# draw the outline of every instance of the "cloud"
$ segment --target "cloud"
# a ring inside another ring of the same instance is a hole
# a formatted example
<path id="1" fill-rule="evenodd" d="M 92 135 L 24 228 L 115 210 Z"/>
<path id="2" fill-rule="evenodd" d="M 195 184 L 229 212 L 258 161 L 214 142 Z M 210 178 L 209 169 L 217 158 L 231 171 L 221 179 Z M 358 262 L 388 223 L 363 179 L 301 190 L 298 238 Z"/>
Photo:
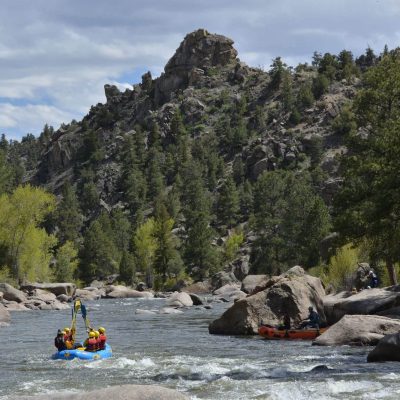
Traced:
<path id="1" fill-rule="evenodd" d="M 0 131 L 19 136 L 28 132 L 38 133 L 49 117 L 56 126 L 73 118 L 80 119 L 92 105 L 104 101 L 103 84 L 114 82 L 123 86 L 138 82 L 142 73 L 148 69 L 157 77 L 186 34 L 201 27 L 233 38 L 241 59 L 253 66 L 269 67 L 273 58 L 280 56 L 290 65 L 310 60 L 314 51 L 337 53 L 346 48 L 358 55 L 369 45 L 379 53 L 387 43 L 391 49 L 399 44 L 400 35 L 399 21 L 400 7 L 398 0 L 338 0 L 329 2 L 317 0 L 205 0 L 198 2 L 183 0 L 118 0 L 111 2 L 107 0 L 3 0 L 0 20 Z M 50 113 L 39 111 L 34 119 L 32 109 L 41 110 L 50 109 Z"/>

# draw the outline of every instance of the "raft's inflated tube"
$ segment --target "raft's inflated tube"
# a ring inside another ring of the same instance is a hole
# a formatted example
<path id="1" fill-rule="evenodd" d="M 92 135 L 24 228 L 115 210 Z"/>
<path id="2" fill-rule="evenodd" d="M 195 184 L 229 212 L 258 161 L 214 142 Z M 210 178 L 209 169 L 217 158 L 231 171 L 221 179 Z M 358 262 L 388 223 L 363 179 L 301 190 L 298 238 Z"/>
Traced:
<path id="1" fill-rule="evenodd" d="M 75 358 L 86 360 L 97 360 L 112 357 L 112 351 L 111 347 L 106 343 L 105 349 L 94 352 L 91 352 L 83 350 L 77 349 L 65 350 L 59 351 L 52 355 L 52 359 L 71 360 Z"/>

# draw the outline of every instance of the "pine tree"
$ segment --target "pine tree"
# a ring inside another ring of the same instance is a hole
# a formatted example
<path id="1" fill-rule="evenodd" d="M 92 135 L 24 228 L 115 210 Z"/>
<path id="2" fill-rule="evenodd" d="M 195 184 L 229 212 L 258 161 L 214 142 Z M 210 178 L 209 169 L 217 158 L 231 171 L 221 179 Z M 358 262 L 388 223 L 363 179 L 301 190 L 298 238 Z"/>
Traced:
<path id="1" fill-rule="evenodd" d="M 76 244 L 80 237 L 80 232 L 83 222 L 83 218 L 80 211 L 79 204 L 75 191 L 68 181 L 63 185 L 62 195 L 62 199 L 58 205 L 56 215 L 56 223 L 59 229 L 58 236 L 61 244 L 70 241 Z"/>
<path id="2" fill-rule="evenodd" d="M 230 227 L 236 224 L 240 208 L 238 191 L 232 177 L 230 175 L 222 185 L 220 190 L 218 199 L 217 204 L 217 213 L 220 221 Z"/>
<path id="3" fill-rule="evenodd" d="M 176 236 L 171 232 L 174 225 L 174 220 L 170 217 L 164 204 L 162 202 L 156 206 L 155 228 L 153 233 L 156 243 L 156 247 L 154 263 L 154 267 L 157 273 L 161 275 L 164 284 L 168 275 L 170 275 L 171 270 L 176 270 L 176 266 L 181 266 L 182 264 L 179 253 L 176 248 L 178 244 Z"/>
<path id="4" fill-rule="evenodd" d="M 129 285 L 132 285 L 133 282 L 135 277 L 135 261 L 134 257 L 131 253 L 126 250 L 124 250 L 122 254 L 122 257 L 119 266 L 119 279 Z"/>

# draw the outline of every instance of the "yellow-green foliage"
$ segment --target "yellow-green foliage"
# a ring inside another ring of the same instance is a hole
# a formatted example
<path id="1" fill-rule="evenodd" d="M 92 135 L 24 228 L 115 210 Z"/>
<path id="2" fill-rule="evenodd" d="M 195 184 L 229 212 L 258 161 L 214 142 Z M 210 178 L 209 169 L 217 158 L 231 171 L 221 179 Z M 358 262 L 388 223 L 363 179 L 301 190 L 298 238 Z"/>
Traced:
<path id="1" fill-rule="evenodd" d="M 13 278 L 20 280 L 26 279 L 31 280 L 48 280 L 50 277 L 49 263 L 51 256 L 52 247 L 56 244 L 56 238 L 52 235 L 48 235 L 40 225 L 44 220 L 48 214 L 54 210 L 56 202 L 53 195 L 40 188 L 25 185 L 17 187 L 11 194 L 4 194 L 0 196 L 0 244 L 7 249 L 5 260 Z"/>
<path id="2" fill-rule="evenodd" d="M 66 243 L 57 250 L 56 260 L 57 262 L 56 269 L 54 273 L 55 280 L 59 282 L 68 282 L 73 280 L 74 273 L 78 265 L 78 261 L 77 256 L 78 256 L 78 252 L 71 241 L 66 241 Z"/>
<path id="3" fill-rule="evenodd" d="M 154 261 L 155 253 L 157 249 L 157 245 L 156 241 L 154 237 L 155 226 L 155 222 L 154 218 L 149 218 L 148 220 L 138 227 L 135 233 L 133 238 L 135 253 L 137 257 L 138 265 L 138 270 L 144 272 L 148 271 L 152 266 Z"/>
<path id="4" fill-rule="evenodd" d="M 322 265 L 308 269 L 308 274 L 319 277 L 325 285 L 326 287 L 331 286 L 337 291 L 344 290 L 351 290 L 352 277 L 358 266 L 357 264 L 360 260 L 360 254 L 363 250 L 350 244 L 347 244 L 339 249 L 333 257 L 329 261 L 329 265 Z"/>
<path id="5" fill-rule="evenodd" d="M 244 237 L 243 232 L 239 232 L 233 231 L 227 239 L 224 245 L 224 257 L 226 261 L 226 262 L 230 262 L 234 260 L 236 256 L 241 244 L 243 243 Z"/>

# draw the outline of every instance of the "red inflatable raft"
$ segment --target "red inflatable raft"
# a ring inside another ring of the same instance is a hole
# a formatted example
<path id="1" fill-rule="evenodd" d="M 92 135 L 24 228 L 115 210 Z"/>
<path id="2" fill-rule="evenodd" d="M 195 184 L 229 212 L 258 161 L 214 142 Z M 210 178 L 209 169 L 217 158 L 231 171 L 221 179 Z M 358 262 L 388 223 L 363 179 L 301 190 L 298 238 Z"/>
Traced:
<path id="1" fill-rule="evenodd" d="M 328 329 L 326 328 L 320 328 L 319 330 L 314 328 L 304 329 L 300 329 L 280 330 L 274 327 L 268 326 L 261 326 L 258 331 L 259 335 L 267 339 L 295 339 L 312 340 Z"/>

